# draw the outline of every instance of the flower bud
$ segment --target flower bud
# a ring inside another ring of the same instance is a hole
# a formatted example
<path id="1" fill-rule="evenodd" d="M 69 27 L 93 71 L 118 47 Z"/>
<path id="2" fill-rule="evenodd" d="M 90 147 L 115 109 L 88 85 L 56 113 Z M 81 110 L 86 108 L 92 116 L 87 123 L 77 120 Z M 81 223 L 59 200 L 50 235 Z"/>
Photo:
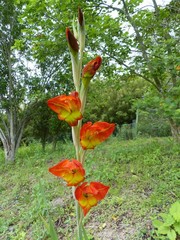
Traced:
<path id="1" fill-rule="evenodd" d="M 99 56 L 97 56 L 97 57 L 86 64 L 82 71 L 82 77 L 83 83 L 86 87 L 88 85 L 90 80 L 92 79 L 96 72 L 99 68 L 102 62 L 102 58 Z"/>
<path id="2" fill-rule="evenodd" d="M 82 8 L 78 8 L 78 20 L 81 27 L 84 27 L 84 18 L 83 13 L 81 9 Z"/>
<path id="3" fill-rule="evenodd" d="M 70 51 L 73 55 L 77 54 L 79 50 L 79 46 L 77 40 L 74 36 L 72 32 L 71 32 L 69 28 L 66 28 L 66 36 L 70 50 Z"/>

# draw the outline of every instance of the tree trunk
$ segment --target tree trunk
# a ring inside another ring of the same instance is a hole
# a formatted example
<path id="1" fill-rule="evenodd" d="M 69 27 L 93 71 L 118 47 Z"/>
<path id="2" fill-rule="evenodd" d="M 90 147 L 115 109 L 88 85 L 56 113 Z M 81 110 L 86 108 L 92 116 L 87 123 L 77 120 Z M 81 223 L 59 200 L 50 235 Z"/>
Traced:
<path id="1" fill-rule="evenodd" d="M 42 151 L 45 152 L 46 150 L 46 142 L 44 141 L 41 142 L 42 147 Z"/>
<path id="2" fill-rule="evenodd" d="M 4 133 L 1 128 L 0 130 L 0 138 L 3 144 L 4 151 L 5 161 L 8 162 L 14 162 L 15 158 L 15 153 L 16 151 L 14 141 L 11 141 L 10 137 L 9 139 L 7 135 L 6 137 Z"/>
<path id="3" fill-rule="evenodd" d="M 14 162 L 15 160 L 15 156 L 20 144 L 20 140 L 21 141 L 24 128 L 25 124 L 25 121 L 22 121 L 20 124 L 18 129 L 13 129 L 16 131 L 10 131 L 11 133 L 12 134 L 8 134 L 3 131 L 1 127 L 0 130 L 0 138 L 3 144 L 4 152 L 5 161 L 6 163 L 10 162 Z"/>
<path id="4" fill-rule="evenodd" d="M 4 146 L 4 151 L 5 159 L 6 163 L 10 162 L 14 162 L 15 161 L 15 157 L 16 151 L 13 145 L 11 146 L 12 145 L 7 145 L 6 149 Z"/>
<path id="5" fill-rule="evenodd" d="M 171 132 L 174 139 L 180 143 L 180 125 L 176 124 L 174 121 L 170 120 Z"/>
<path id="6" fill-rule="evenodd" d="M 55 137 L 57 136 L 53 137 L 52 146 L 52 151 L 55 151 L 56 150 L 57 142 L 57 137 Z"/>

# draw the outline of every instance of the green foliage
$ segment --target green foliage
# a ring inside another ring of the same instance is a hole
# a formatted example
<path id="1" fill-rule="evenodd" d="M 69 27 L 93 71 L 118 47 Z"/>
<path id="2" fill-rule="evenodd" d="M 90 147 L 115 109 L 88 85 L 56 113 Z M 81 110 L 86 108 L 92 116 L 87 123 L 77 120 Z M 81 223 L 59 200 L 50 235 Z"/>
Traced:
<path id="1" fill-rule="evenodd" d="M 174 203 L 170 206 L 169 213 L 162 213 L 158 215 L 162 218 L 162 221 L 158 220 L 154 220 L 153 222 L 153 226 L 157 229 L 155 232 L 160 239 L 165 239 L 167 238 L 170 240 L 174 240 L 178 239 L 178 236 L 180 236 L 180 202 L 178 201 Z M 163 237 L 164 235 L 164 238 Z"/>
<path id="2" fill-rule="evenodd" d="M 139 110 L 138 117 L 139 121 L 138 119 L 137 132 L 138 136 L 143 136 L 160 137 L 171 136 L 171 131 L 170 126 L 168 120 L 158 113 L 156 109 L 149 109 L 151 108 L 147 109 L 145 110 L 147 111 Z"/>
<path id="3" fill-rule="evenodd" d="M 40 141 L 42 145 L 42 149 L 45 150 L 46 143 L 51 142 L 53 143 L 53 151 L 56 147 L 57 141 L 61 141 L 62 142 L 70 138 L 69 134 L 68 134 L 70 129 L 69 125 L 65 122 L 58 119 L 57 115 L 50 110 L 47 105 L 47 99 L 43 99 L 38 101 L 36 105 L 36 109 L 34 110 L 33 119 L 31 119 L 30 125 L 27 126 L 23 137 L 23 142 L 27 144 L 33 139 L 37 140 L 41 140 Z"/>
<path id="4" fill-rule="evenodd" d="M 91 84 L 90 89 L 88 95 L 87 104 L 87 108 L 84 115 L 85 122 L 91 120 L 94 122 L 97 121 L 104 121 L 117 123 L 119 125 L 126 123 L 131 123 L 135 118 L 135 111 L 133 107 L 134 100 L 141 98 L 146 87 L 145 83 L 141 79 L 130 76 L 124 76 L 114 78 L 104 81 L 100 80 L 96 80 Z"/>
<path id="5" fill-rule="evenodd" d="M 180 124 L 180 114 L 179 110 L 180 94 L 180 86 L 178 86 L 180 82 L 180 81 L 177 82 L 177 86 L 170 90 L 172 92 L 162 98 L 161 94 L 157 94 L 153 89 L 149 89 L 149 91 L 145 93 L 143 99 L 138 99 L 135 104 L 137 108 L 139 108 L 145 111 L 153 112 L 156 112 L 156 115 L 160 115 L 163 120 L 163 118 L 168 120 L 171 119 L 178 125 Z M 151 114 L 154 115 L 153 113 Z"/>

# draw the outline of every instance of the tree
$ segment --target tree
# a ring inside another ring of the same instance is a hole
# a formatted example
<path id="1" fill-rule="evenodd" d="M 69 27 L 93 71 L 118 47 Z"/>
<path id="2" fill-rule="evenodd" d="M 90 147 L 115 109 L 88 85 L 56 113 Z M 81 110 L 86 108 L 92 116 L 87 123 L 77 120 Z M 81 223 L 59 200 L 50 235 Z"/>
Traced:
<path id="1" fill-rule="evenodd" d="M 5 153 L 5 157 L 6 161 L 14 161 L 15 153 L 19 145 L 25 123 L 25 119 L 23 117 L 21 122 L 18 122 L 18 118 L 17 113 L 21 111 L 19 108 L 19 104 L 23 92 L 20 91 L 17 96 L 17 88 L 21 87 L 21 82 L 17 80 L 17 73 L 13 67 L 16 63 L 16 59 L 15 54 L 12 49 L 14 42 L 15 38 L 19 37 L 20 33 L 20 27 L 17 23 L 17 12 L 13 6 L 13 2 L 9 1 L 1 1 L 1 6 L 0 4 L 1 12 L 0 23 L 1 29 L 0 33 L 1 41 L 0 45 L 1 73 L 0 104 L 0 118 L 1 122 L 0 129 L 0 138 L 3 144 L 4 149 Z M 19 69 L 19 65 L 15 67 L 19 72 L 23 69 Z"/>
<path id="2" fill-rule="evenodd" d="M 0 80 L 0 139 L 3 145 L 5 155 L 5 159 L 7 162 L 15 160 L 15 155 L 19 147 L 23 132 L 26 124 L 30 118 L 32 111 L 32 107 L 33 105 L 28 96 L 30 95 L 32 96 L 34 92 L 33 90 L 39 81 L 39 78 L 37 77 L 30 76 L 29 71 L 26 65 L 26 60 L 24 56 L 22 51 L 17 51 L 14 47 L 15 40 L 21 38 L 21 31 L 23 26 L 18 22 L 18 15 L 20 14 L 20 10 L 15 6 L 14 1 L 8 0 L 9 1 L 0 0 L 0 9 L 1 13 L 0 20 L 0 39 L 1 37 L 0 46 L 0 73 L 1 71 Z M 33 84 L 36 82 L 36 85 Z"/>
<path id="3" fill-rule="evenodd" d="M 94 55 L 99 54 L 103 56 L 103 65 L 101 70 L 103 79 L 113 78 L 119 75 L 126 74 L 126 76 L 135 75 L 147 81 L 152 86 L 154 97 L 159 97 L 161 106 L 164 105 L 161 111 L 169 120 L 172 127 L 172 133 L 179 138 L 179 84 L 178 71 L 175 69 L 178 64 L 178 57 L 179 21 L 179 2 L 172 0 L 170 4 L 164 7 L 158 6 L 155 0 L 152 0 L 152 6 L 140 8 L 141 0 L 122 0 L 121 2 L 113 0 L 111 5 L 104 0 L 78 1 L 70 1 L 58 2 L 54 0 L 46 2 L 45 0 L 39 1 L 24 1 L 23 13 L 19 20 L 25 25 L 23 32 L 23 38 L 21 41 L 27 48 L 32 58 L 37 60 L 38 65 L 41 70 L 45 84 L 50 91 L 55 95 L 68 91 L 67 88 L 71 89 L 70 67 L 66 41 L 64 37 L 65 31 L 65 27 L 73 24 L 69 20 L 76 12 L 79 5 L 83 8 L 88 24 L 86 27 L 88 37 L 84 56 L 87 56 L 87 61 Z M 117 18 L 112 17 L 112 10 L 117 12 Z"/>
<path id="4" fill-rule="evenodd" d="M 172 0 L 168 5 L 164 7 L 158 6 L 155 0 L 152 0 L 152 4 L 151 8 L 147 7 L 142 9 L 138 8 L 142 0 L 138 1 L 130 0 L 131 1 L 122 0 L 118 8 L 113 5 L 108 5 L 105 1 L 101 1 L 100 6 L 105 9 L 106 15 L 111 10 L 117 11 L 118 17 L 113 21 L 118 23 L 115 28 L 109 26 L 107 22 L 109 17 L 109 22 L 113 23 L 112 17 L 110 15 L 105 17 L 105 21 L 99 26 L 99 32 L 104 33 L 100 35 L 98 41 L 102 41 L 105 40 L 105 44 L 101 44 L 101 50 L 107 58 L 115 61 L 120 67 L 124 71 L 135 74 L 150 83 L 156 91 L 154 91 L 155 97 L 158 97 L 164 108 L 161 108 L 162 112 L 169 120 L 171 127 L 173 136 L 180 140 L 180 88 L 179 72 L 177 71 L 179 51 L 179 16 L 180 2 Z M 107 40 L 107 36 L 111 36 L 111 40 Z M 112 2 L 118 4 L 117 0 Z"/>
<path id="5" fill-rule="evenodd" d="M 30 123 L 30 127 L 28 126 L 30 129 L 27 128 L 28 134 L 30 138 L 36 139 L 40 140 L 42 146 L 42 150 L 45 151 L 46 143 L 51 141 L 53 145 L 52 149 L 55 150 L 56 148 L 57 141 L 61 140 L 65 140 L 66 136 L 67 138 L 67 133 L 69 133 L 69 126 L 66 122 L 62 121 L 59 120 L 56 114 L 50 110 L 47 106 L 47 100 L 49 99 L 42 99 L 37 102 L 36 107 L 36 112 L 33 119 L 31 119 Z"/>
<path id="6" fill-rule="evenodd" d="M 136 111 L 133 106 L 134 102 L 138 99 L 142 98 L 143 95 L 147 88 L 147 84 L 145 84 L 141 79 L 134 76 L 129 76 L 118 76 L 111 79 L 111 78 L 105 81 L 100 80 L 96 80 L 91 84 L 88 95 L 87 102 L 87 109 L 84 115 L 84 121 L 86 122 L 90 120 L 90 118 L 93 122 L 100 121 L 104 121 L 111 122 L 115 123 L 120 126 L 125 123 L 131 123 L 135 118 Z M 127 80 L 128 77 L 128 82 Z"/>

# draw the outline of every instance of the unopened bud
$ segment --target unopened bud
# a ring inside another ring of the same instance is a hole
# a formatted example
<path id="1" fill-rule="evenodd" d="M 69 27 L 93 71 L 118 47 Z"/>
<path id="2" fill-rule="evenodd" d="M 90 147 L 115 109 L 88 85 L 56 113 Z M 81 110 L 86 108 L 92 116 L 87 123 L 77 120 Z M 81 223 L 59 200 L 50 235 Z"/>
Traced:
<path id="1" fill-rule="evenodd" d="M 102 62 L 102 58 L 99 56 L 97 56 L 97 57 L 86 64 L 82 71 L 82 76 L 83 84 L 86 86 L 93 77 L 94 76 L 96 72 L 99 68 Z"/>
<path id="2" fill-rule="evenodd" d="M 81 9 L 82 8 L 78 8 L 78 20 L 81 27 L 84 25 L 84 18 L 83 13 Z"/>
<path id="3" fill-rule="evenodd" d="M 70 50 L 72 54 L 74 53 L 78 53 L 79 49 L 78 41 L 77 40 L 74 36 L 72 32 L 71 32 L 69 28 L 66 28 L 66 36 Z"/>

